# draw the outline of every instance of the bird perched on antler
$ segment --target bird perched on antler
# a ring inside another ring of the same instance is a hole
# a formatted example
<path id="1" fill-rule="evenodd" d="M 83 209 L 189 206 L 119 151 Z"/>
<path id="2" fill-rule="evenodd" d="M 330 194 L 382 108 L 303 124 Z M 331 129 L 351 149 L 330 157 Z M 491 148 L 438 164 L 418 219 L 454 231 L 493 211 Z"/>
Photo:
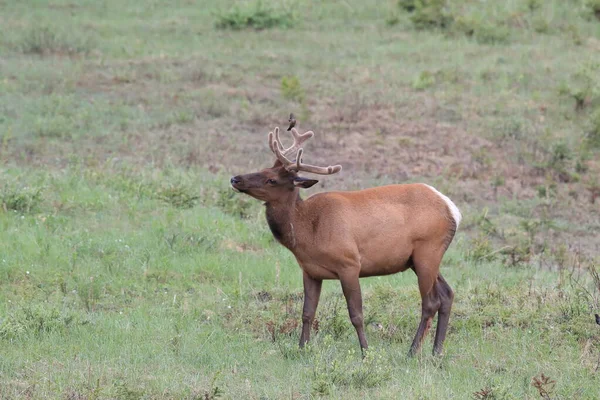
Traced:
<path id="1" fill-rule="evenodd" d="M 297 122 L 293 113 L 290 113 L 289 120 L 288 118 L 289 123 L 289 127 L 288 127 L 287 131 L 291 131 L 290 130 L 295 127 L 296 123 Z"/>

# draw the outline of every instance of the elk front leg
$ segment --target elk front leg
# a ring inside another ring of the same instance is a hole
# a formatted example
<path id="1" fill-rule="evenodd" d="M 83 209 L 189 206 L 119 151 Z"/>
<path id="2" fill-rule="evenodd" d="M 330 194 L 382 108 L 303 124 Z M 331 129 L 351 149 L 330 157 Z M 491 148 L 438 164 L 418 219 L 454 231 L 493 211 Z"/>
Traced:
<path id="1" fill-rule="evenodd" d="M 347 302 L 348 310 L 351 321 L 357 333 L 361 349 L 364 357 L 364 351 L 367 350 L 368 346 L 364 330 L 364 322 L 362 304 L 362 297 L 358 273 L 346 276 L 340 276 L 340 279 L 343 292 Z"/>
<path id="2" fill-rule="evenodd" d="M 302 331 L 299 344 L 300 348 L 303 348 L 305 344 L 309 342 L 310 338 L 310 332 L 318 304 L 322 285 L 322 280 L 318 280 L 314 279 L 305 272 L 303 274 L 304 296 L 304 302 L 302 318 L 303 325 L 302 326 Z"/>

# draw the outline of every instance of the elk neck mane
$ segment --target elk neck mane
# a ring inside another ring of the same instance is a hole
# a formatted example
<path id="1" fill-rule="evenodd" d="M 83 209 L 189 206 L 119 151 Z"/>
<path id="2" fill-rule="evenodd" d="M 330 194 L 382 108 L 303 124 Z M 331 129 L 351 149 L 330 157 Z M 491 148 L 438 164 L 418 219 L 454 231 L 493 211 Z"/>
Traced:
<path id="1" fill-rule="evenodd" d="M 265 203 L 267 223 L 275 239 L 285 246 L 292 250 L 296 245 L 296 240 L 294 227 L 293 214 L 299 205 L 303 202 L 298 189 L 294 189 L 289 198 L 284 201 L 278 202 L 269 202 Z"/>

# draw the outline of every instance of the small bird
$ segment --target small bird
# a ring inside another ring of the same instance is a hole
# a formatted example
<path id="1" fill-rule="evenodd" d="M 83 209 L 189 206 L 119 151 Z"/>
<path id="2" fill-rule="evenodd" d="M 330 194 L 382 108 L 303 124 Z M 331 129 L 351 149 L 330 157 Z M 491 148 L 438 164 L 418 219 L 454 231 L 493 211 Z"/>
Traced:
<path id="1" fill-rule="evenodd" d="M 296 125 L 296 121 L 295 117 L 293 113 L 290 113 L 289 120 L 289 126 L 287 130 L 288 131 L 290 131 Z"/>
<path id="2" fill-rule="evenodd" d="M 600 325 L 600 316 L 599 314 L 595 314 L 595 320 L 598 325 Z"/>

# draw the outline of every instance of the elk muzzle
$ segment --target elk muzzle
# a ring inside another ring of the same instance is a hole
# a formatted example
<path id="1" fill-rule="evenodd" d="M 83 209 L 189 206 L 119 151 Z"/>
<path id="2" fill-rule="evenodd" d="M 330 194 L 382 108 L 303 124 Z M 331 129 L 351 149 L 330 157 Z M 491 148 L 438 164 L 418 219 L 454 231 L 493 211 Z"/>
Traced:
<path id="1" fill-rule="evenodd" d="M 242 187 L 241 189 L 242 184 L 242 180 L 240 176 L 235 176 L 230 179 L 230 181 L 231 185 L 234 191 L 238 192 L 242 191 Z"/>

